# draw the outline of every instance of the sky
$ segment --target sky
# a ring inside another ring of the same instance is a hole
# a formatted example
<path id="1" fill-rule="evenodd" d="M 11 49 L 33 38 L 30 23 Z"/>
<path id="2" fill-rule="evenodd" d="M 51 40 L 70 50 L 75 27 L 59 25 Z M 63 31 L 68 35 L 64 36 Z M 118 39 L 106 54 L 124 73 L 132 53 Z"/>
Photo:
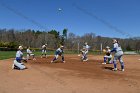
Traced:
<path id="1" fill-rule="evenodd" d="M 48 31 L 54 29 L 58 31 L 62 32 L 64 28 L 68 29 L 68 31 L 80 36 L 84 35 L 86 33 L 96 33 L 94 34 L 98 36 L 109 37 L 125 38 L 134 37 L 140 36 L 140 0 L 0 0 L 0 28 L 15 29 L 19 30 L 26 29 L 32 29 L 37 30 Z M 59 11 L 59 9 L 60 8 L 63 10 Z"/>

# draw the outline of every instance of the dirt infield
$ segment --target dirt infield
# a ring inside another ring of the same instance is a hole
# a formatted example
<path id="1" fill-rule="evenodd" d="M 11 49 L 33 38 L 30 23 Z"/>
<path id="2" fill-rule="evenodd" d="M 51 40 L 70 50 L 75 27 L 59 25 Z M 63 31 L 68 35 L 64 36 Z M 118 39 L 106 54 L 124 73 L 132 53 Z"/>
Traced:
<path id="1" fill-rule="evenodd" d="M 29 60 L 27 64 L 26 62 L 25 65 L 29 68 L 25 70 L 12 70 L 11 67 L 13 60 L 14 59 L 2 60 L 0 62 L 0 93 L 140 93 L 140 59 L 139 61 L 140 57 L 139 55 L 125 55 L 124 57 L 125 67 L 125 71 L 123 72 L 119 70 L 115 72 L 111 70 L 113 68 L 113 64 L 108 64 L 104 65 L 100 64 L 103 62 L 103 56 L 98 56 L 90 55 L 89 57 L 89 61 L 87 62 L 81 62 L 79 57 L 76 55 L 65 55 L 66 63 L 61 63 L 61 59 L 60 59 L 55 63 L 50 63 L 50 62 L 53 58 L 53 56 L 49 56 L 47 59 L 38 57 L 36 61 Z M 120 70 L 120 65 L 118 62 L 118 67 Z"/>

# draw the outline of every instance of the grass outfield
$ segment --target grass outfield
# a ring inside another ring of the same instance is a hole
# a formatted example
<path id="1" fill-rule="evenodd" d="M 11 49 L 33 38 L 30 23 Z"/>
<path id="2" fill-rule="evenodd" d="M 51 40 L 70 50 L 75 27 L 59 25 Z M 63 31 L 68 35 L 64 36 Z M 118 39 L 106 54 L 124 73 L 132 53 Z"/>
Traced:
<path id="1" fill-rule="evenodd" d="M 16 53 L 16 51 L 0 51 L 0 60 L 11 58 L 14 58 Z"/>
<path id="2" fill-rule="evenodd" d="M 0 60 L 12 58 L 15 58 L 16 52 L 17 51 L 0 51 Z M 33 53 L 37 56 L 41 56 L 41 52 L 40 51 L 36 51 Z M 53 55 L 55 53 L 52 51 L 48 51 L 47 55 Z M 25 51 L 23 52 L 24 56 L 26 56 L 26 52 Z"/>
<path id="3" fill-rule="evenodd" d="M 17 51 L 0 51 L 0 60 L 12 58 L 15 58 L 16 52 Z M 64 51 L 66 55 L 67 54 L 78 54 L 77 51 Z M 97 55 L 101 53 L 95 51 L 91 51 L 87 54 L 90 54 Z M 36 56 L 41 56 L 41 51 L 37 51 L 33 52 L 35 55 Z M 55 53 L 55 51 L 47 51 L 47 55 L 54 55 Z M 26 51 L 23 51 L 24 56 L 26 57 Z"/>

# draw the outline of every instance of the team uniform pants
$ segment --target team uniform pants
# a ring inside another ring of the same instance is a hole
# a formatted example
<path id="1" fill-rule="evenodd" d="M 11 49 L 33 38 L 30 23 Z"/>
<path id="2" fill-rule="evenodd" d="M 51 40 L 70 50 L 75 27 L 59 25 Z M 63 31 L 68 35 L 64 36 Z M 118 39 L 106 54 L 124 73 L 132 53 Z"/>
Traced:
<path id="1" fill-rule="evenodd" d="M 19 62 L 15 60 L 14 59 L 14 64 L 12 64 L 16 66 L 21 70 L 22 70 L 26 68 L 23 63 Z"/>
<path id="2" fill-rule="evenodd" d="M 115 53 L 113 61 L 114 65 L 114 68 L 117 68 L 117 64 L 116 62 L 118 59 L 121 65 L 121 69 L 124 69 L 124 63 L 122 59 L 123 53 L 124 52 L 120 51 L 116 53 Z"/>

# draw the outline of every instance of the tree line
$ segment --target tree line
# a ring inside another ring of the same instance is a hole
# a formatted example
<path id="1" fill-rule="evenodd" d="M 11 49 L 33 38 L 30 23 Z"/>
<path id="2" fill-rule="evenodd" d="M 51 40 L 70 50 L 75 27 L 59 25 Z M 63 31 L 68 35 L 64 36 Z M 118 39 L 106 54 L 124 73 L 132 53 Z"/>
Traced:
<path id="1" fill-rule="evenodd" d="M 91 50 L 99 50 L 101 49 L 101 45 L 102 43 L 102 48 L 104 48 L 107 46 L 113 47 L 112 44 L 112 40 L 113 38 L 98 36 L 97 37 L 95 33 L 87 33 L 82 36 L 74 35 L 76 34 L 69 32 L 68 34 L 68 29 L 64 29 L 63 31 L 52 30 L 48 31 L 41 31 L 37 30 L 37 31 L 29 29 L 25 30 L 6 29 L 5 29 L 0 29 L 0 46 L 1 48 L 5 47 L 10 48 L 17 48 L 19 45 L 28 46 L 35 48 L 42 48 L 40 47 L 44 44 L 48 44 L 48 48 L 52 49 L 56 49 L 57 48 L 61 45 L 64 45 L 65 47 L 65 49 L 76 50 L 79 48 L 80 49 L 83 47 L 84 43 L 84 42 L 88 42 L 88 46 L 89 45 Z M 137 37 L 133 38 L 128 38 L 124 39 L 120 38 L 115 38 L 118 40 L 124 51 L 129 51 L 133 50 L 136 51 L 140 51 L 140 37 Z"/>

